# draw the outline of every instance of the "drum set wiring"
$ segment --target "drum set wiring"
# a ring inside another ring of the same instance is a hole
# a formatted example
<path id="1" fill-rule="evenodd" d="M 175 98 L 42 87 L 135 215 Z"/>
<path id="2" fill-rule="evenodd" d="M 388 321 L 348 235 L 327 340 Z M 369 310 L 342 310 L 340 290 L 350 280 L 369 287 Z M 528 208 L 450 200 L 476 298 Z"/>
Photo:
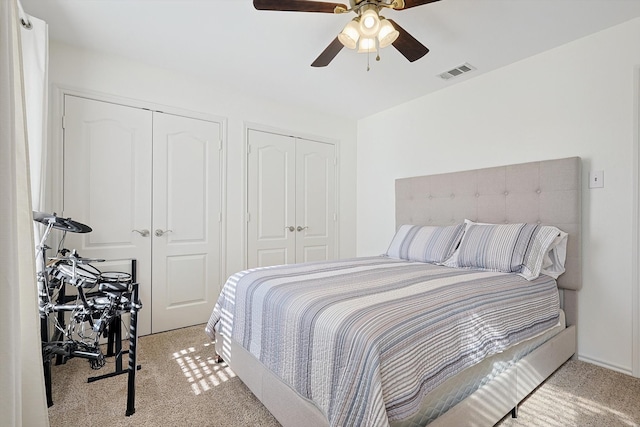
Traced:
<path id="1" fill-rule="evenodd" d="M 48 406 L 52 406 L 51 364 L 55 358 L 56 364 L 63 364 L 72 358 L 83 358 L 88 360 L 91 368 L 97 370 L 105 366 L 108 357 L 115 357 L 115 371 L 101 376 L 88 378 L 88 382 L 128 373 L 126 417 L 135 413 L 135 372 L 141 368 L 136 362 L 138 311 L 142 308 L 138 286 L 135 280 L 136 260 L 131 260 L 131 273 L 112 271 L 101 271 L 93 265 L 106 260 L 81 257 L 75 249 L 70 250 L 63 247 L 67 232 L 88 233 L 92 231 L 91 227 L 68 218 L 33 211 L 33 220 L 46 226 L 41 239 L 36 248 L 38 303 L 41 325 L 42 352 L 46 393 Z M 63 231 L 62 236 L 54 257 L 47 257 L 47 251 L 51 249 L 46 243 L 53 229 Z M 130 313 L 128 350 L 122 350 L 122 316 Z M 128 369 L 122 369 L 122 357 L 128 353 Z M 107 337 L 106 354 L 102 350 L 100 340 Z M 67 287 L 76 291 L 68 294 Z"/>

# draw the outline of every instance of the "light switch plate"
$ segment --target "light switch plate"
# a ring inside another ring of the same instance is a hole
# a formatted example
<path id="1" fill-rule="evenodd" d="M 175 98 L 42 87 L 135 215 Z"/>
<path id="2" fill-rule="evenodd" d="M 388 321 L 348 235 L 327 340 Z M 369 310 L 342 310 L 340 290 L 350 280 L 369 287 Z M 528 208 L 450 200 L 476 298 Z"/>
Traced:
<path id="1" fill-rule="evenodd" d="M 604 173 L 601 169 L 600 171 L 591 171 L 589 175 L 589 188 L 603 188 L 604 186 Z"/>

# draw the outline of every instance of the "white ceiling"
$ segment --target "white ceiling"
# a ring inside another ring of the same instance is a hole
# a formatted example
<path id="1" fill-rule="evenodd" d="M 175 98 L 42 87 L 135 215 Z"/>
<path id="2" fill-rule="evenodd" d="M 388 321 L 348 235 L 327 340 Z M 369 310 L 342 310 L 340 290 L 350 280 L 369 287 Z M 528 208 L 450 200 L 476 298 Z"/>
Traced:
<path id="1" fill-rule="evenodd" d="M 391 46 L 380 51 L 381 62 L 371 57 L 370 71 L 367 71 L 367 55 L 344 48 L 327 68 L 314 68 L 309 66 L 353 16 L 316 13 L 258 11 L 253 8 L 251 0 L 21 0 L 25 12 L 48 22 L 50 39 L 86 48 L 113 53 L 152 65 L 207 77 L 228 89 L 249 91 L 258 96 L 354 119 L 361 118 L 489 71 L 640 16 L 640 0 L 446 0 L 401 11 L 388 10 L 381 14 L 395 21 L 431 50 L 428 55 L 411 64 Z M 465 63 L 471 63 L 477 70 L 447 82 L 436 75 Z M 594 61 L 599 53 L 594 51 Z"/>

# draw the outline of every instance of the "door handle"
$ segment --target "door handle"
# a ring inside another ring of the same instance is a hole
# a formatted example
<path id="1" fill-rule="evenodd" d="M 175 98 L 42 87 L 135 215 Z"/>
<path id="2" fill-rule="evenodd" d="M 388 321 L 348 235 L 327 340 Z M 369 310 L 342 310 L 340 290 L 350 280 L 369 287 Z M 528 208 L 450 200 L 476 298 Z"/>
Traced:
<path id="1" fill-rule="evenodd" d="M 135 229 L 131 231 L 134 232 L 136 232 L 140 234 L 143 237 L 148 237 L 150 233 L 149 230 L 146 229 L 140 230 Z"/>
<path id="2" fill-rule="evenodd" d="M 300 232 L 304 230 L 305 229 L 310 228 L 307 226 L 303 226 L 305 227 L 299 226 L 297 228 L 298 233 L 299 232 Z"/>
<path id="3" fill-rule="evenodd" d="M 293 226 L 285 226 L 285 229 L 287 229 L 291 232 L 294 232 L 295 231 L 295 227 Z"/>
<path id="4" fill-rule="evenodd" d="M 172 232 L 172 230 L 164 230 L 164 231 L 160 229 L 156 229 L 154 234 L 156 235 L 154 236 L 160 237 L 167 233 Z"/>

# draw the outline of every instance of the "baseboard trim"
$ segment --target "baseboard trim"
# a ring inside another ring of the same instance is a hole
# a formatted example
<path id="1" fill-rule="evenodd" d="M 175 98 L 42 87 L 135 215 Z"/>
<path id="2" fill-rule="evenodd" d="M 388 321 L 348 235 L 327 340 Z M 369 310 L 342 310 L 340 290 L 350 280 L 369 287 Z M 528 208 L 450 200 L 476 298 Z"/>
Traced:
<path id="1" fill-rule="evenodd" d="M 622 373 L 633 376 L 633 369 L 630 367 L 626 367 L 617 365 L 602 361 L 597 359 L 582 355 L 578 355 L 578 360 L 596 365 L 605 368 Z"/>

